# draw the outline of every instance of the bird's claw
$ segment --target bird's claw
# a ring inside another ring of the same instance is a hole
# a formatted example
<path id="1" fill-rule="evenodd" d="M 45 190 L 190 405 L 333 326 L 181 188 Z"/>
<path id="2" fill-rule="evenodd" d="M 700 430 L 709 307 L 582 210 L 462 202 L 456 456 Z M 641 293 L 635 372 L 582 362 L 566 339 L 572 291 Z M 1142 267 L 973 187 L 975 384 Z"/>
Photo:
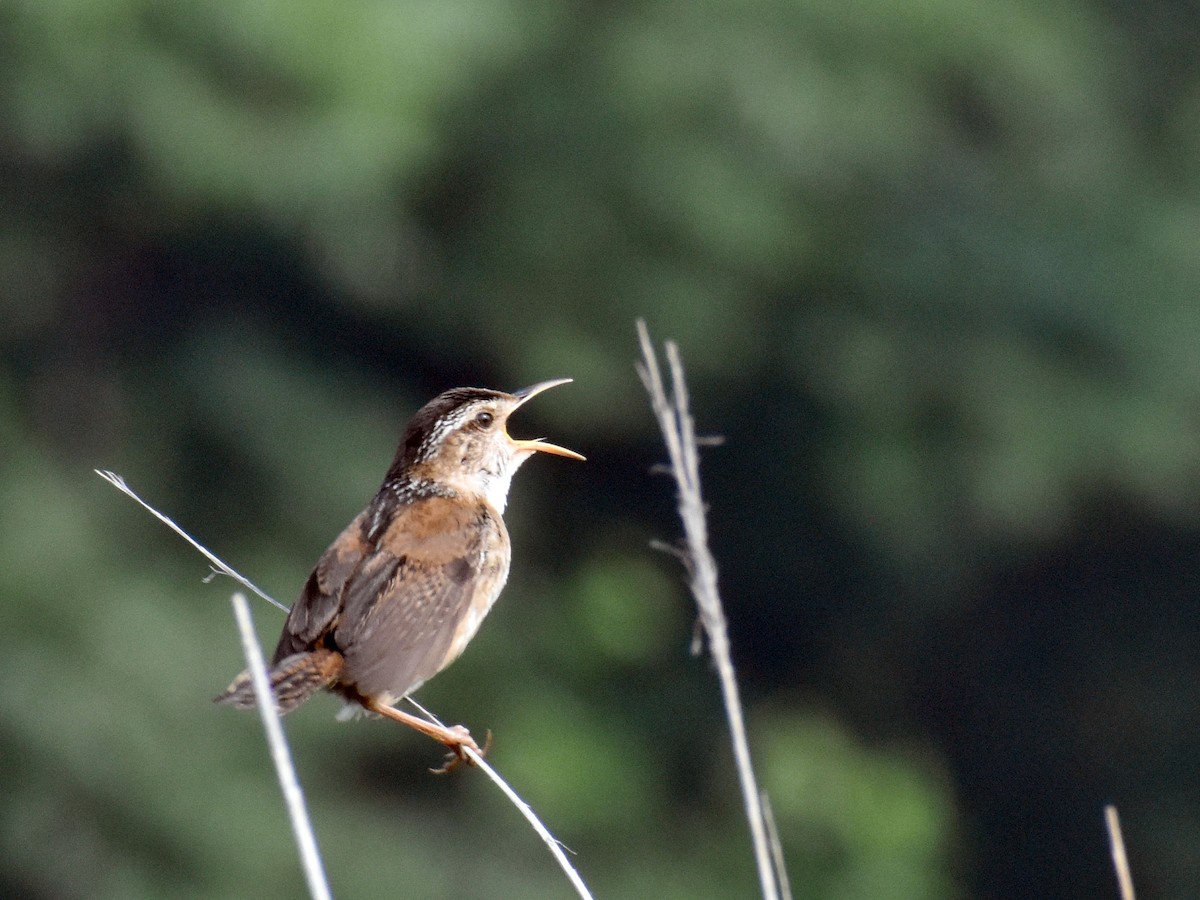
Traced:
<path id="1" fill-rule="evenodd" d="M 481 757 L 486 756 L 491 747 L 492 741 L 492 731 L 488 730 L 483 747 L 479 746 L 464 726 L 458 725 L 447 729 L 453 736 L 455 742 L 445 744 L 451 749 L 446 755 L 442 766 L 438 768 L 431 768 L 429 773 L 440 775 L 452 772 L 464 762 L 474 767 L 475 763 L 467 751 L 473 751 Z"/>

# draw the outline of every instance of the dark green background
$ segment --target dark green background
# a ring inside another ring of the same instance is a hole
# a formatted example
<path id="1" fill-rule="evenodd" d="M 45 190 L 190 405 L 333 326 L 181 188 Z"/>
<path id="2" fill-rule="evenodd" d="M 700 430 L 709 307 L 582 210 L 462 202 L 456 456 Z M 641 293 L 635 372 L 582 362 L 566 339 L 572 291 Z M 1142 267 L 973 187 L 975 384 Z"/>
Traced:
<path id="1" fill-rule="evenodd" d="M 705 454 L 706 491 L 755 757 L 778 820 L 797 898 L 1115 897 L 1100 810 L 1119 805 L 1143 898 L 1200 896 L 1200 605 L 1200 10 L 1195 3 L 1086 0 L 546 3 L 542 0 L 226 3 L 9 0 L 0 13 L 0 895 L 31 898 L 296 897 L 304 889 L 257 719 L 207 702 L 242 666 L 225 580 L 205 585 L 203 560 L 91 472 L 111 467 L 254 581 L 290 603 L 322 549 L 376 489 L 406 417 L 433 394 L 460 383 L 511 389 L 558 375 L 577 379 L 523 409 L 512 430 L 573 446 L 590 461 L 537 458 L 516 479 L 508 516 L 516 561 L 504 599 L 462 660 L 420 693 L 443 717 L 496 733 L 492 759 L 568 845 L 598 897 L 750 897 L 756 886 L 715 680 L 707 661 L 688 656 L 694 617 L 677 565 L 647 543 L 676 536 L 671 483 L 650 470 L 664 455 L 633 368 L 635 317 L 682 345 L 701 429 L 727 438 Z M 384 722 L 334 723 L 335 701 L 318 698 L 286 722 L 338 897 L 567 897 L 570 890 L 525 824 L 478 772 L 430 778 L 437 747 Z M 257 625 L 269 649 L 282 617 L 258 602 Z"/>

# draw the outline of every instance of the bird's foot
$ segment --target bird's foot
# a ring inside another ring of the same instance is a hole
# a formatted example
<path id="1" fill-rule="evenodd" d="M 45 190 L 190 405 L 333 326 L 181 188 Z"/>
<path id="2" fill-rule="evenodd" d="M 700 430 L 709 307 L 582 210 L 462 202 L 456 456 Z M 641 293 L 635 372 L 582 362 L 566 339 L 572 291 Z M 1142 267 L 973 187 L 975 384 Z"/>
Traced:
<path id="1" fill-rule="evenodd" d="M 481 757 L 486 755 L 491 743 L 491 735 L 490 730 L 482 748 L 475 741 L 466 727 L 461 725 L 447 727 L 415 716 L 372 698 L 358 698 L 360 703 L 371 712 L 382 715 L 409 726 L 444 745 L 451 750 L 442 767 L 430 771 L 440 774 L 451 771 L 464 761 L 473 764 L 468 752 L 473 752 Z"/>
<path id="2" fill-rule="evenodd" d="M 452 739 L 443 741 L 450 750 L 446 755 L 442 766 L 438 768 L 430 768 L 430 774 L 446 774 L 455 770 L 464 762 L 472 766 L 476 764 L 467 751 L 473 751 L 480 757 L 485 757 L 490 749 L 492 742 L 492 731 L 488 730 L 483 747 L 479 746 L 464 726 L 457 725 L 445 729 L 446 737 Z"/>

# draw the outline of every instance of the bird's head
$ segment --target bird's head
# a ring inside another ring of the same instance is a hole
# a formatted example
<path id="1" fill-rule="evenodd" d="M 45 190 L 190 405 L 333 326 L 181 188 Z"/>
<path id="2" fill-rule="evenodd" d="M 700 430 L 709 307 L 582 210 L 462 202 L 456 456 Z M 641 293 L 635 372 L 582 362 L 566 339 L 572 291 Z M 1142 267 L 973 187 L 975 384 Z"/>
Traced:
<path id="1" fill-rule="evenodd" d="M 420 409 L 408 423 L 389 476 L 435 482 L 462 493 L 484 496 L 499 511 L 503 513 L 512 476 L 524 461 L 538 451 L 583 460 L 580 454 L 540 439 L 518 440 L 507 434 L 508 418 L 528 400 L 549 388 L 568 383 L 572 379 L 557 379 L 539 383 L 512 393 L 476 388 L 457 388 L 444 392 Z"/>

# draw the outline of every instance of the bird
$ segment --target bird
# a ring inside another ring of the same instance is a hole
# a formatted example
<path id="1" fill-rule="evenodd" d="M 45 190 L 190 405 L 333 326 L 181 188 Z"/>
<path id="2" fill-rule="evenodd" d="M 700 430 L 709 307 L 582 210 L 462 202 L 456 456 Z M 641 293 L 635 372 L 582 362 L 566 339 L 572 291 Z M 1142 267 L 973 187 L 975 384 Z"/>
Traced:
<path id="1" fill-rule="evenodd" d="M 503 518 L 512 477 L 525 461 L 540 452 L 584 461 L 583 455 L 541 439 L 515 440 L 507 432 L 508 418 L 535 395 L 572 380 L 560 377 L 510 393 L 466 386 L 445 391 L 422 407 L 405 426 L 395 457 L 374 497 L 322 554 L 289 612 L 271 662 L 269 674 L 277 709 L 286 714 L 323 689 L 341 696 L 346 704 L 341 717 L 363 711 L 397 720 L 446 745 L 452 763 L 465 758 L 465 749 L 483 752 L 464 726 L 444 727 L 393 707 L 459 657 L 500 595 L 510 570 L 511 544 Z M 242 709 L 257 705 L 249 672 L 241 673 L 214 701 Z"/>

